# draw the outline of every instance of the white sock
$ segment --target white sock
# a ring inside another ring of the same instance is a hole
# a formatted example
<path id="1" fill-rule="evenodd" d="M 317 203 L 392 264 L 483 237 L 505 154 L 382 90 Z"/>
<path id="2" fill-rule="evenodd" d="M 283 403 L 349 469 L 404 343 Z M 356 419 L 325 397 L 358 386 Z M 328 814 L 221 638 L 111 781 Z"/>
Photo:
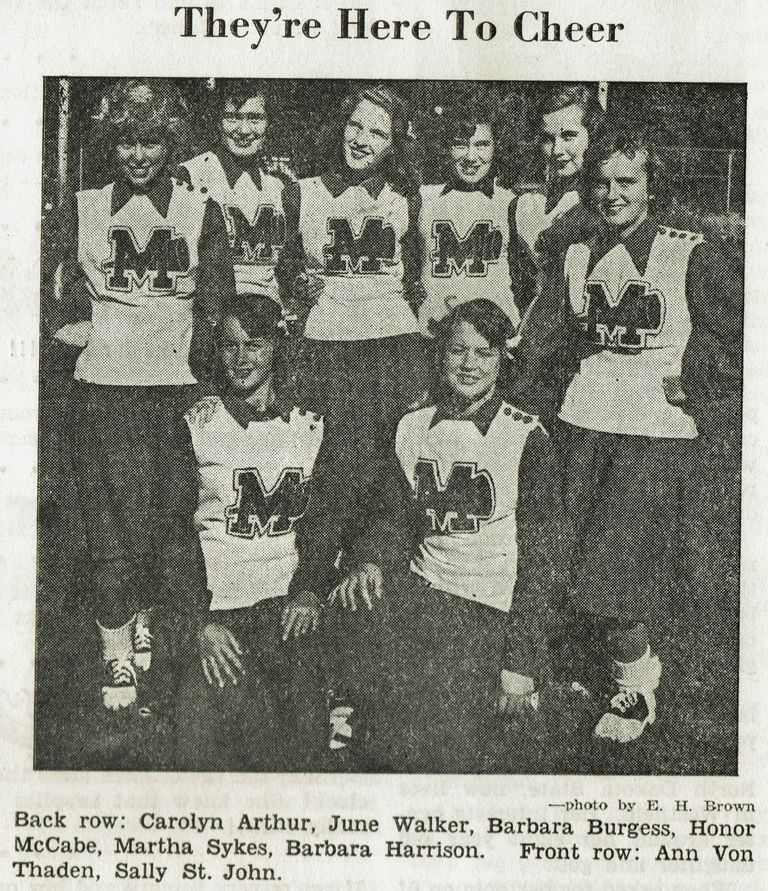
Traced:
<path id="1" fill-rule="evenodd" d="M 126 624 L 116 629 L 106 628 L 97 622 L 102 642 L 103 661 L 108 662 L 114 659 L 129 659 L 133 651 L 133 629 L 136 616 L 134 614 Z"/>
<path id="2" fill-rule="evenodd" d="M 533 678 L 504 669 L 501 671 L 501 688 L 503 693 L 507 695 L 525 696 L 534 692 L 535 686 Z"/>
<path id="3" fill-rule="evenodd" d="M 630 662 L 621 662 L 617 660 L 612 661 L 613 676 L 620 686 L 626 689 L 650 692 L 655 691 L 659 685 L 662 668 L 660 661 L 656 655 L 651 652 L 650 646 L 648 646 L 645 653 L 638 659 Z"/>

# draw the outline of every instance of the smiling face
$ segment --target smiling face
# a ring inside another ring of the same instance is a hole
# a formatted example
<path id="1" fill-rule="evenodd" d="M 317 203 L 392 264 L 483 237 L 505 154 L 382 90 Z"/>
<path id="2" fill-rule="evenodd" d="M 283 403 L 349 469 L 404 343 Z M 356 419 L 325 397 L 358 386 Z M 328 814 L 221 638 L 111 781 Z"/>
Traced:
<path id="1" fill-rule="evenodd" d="M 598 172 L 592 187 L 592 195 L 596 208 L 608 225 L 622 236 L 626 236 L 637 228 L 648 216 L 650 198 L 647 171 L 648 155 L 646 151 L 640 149 L 632 157 L 617 151 L 600 164 Z"/>
<path id="2" fill-rule="evenodd" d="M 469 405 L 479 401 L 491 393 L 496 384 L 501 366 L 501 353 L 499 349 L 491 346 L 485 338 L 467 321 L 461 320 L 455 323 L 446 344 L 442 370 L 445 382 L 454 397 L 463 405 Z"/>
<path id="3" fill-rule="evenodd" d="M 551 170 L 557 177 L 567 177 L 580 171 L 583 166 L 584 155 L 589 141 L 588 131 L 583 122 L 584 111 L 579 105 L 573 104 L 543 115 L 540 136 L 541 150 L 547 160 Z"/>
<path id="4" fill-rule="evenodd" d="M 392 147 L 392 120 L 387 111 L 365 98 L 357 106 L 350 116 L 345 127 L 343 137 L 343 148 L 345 164 L 353 171 L 372 172 L 386 159 Z"/>
<path id="5" fill-rule="evenodd" d="M 223 368 L 230 388 L 239 395 L 245 398 L 257 391 L 271 385 L 273 380 L 273 365 L 275 346 L 274 341 L 265 337 L 252 337 L 245 331 L 237 318 L 233 316 L 225 316 L 221 323 L 221 351 Z"/>
<path id="6" fill-rule="evenodd" d="M 162 170 L 167 162 L 169 154 L 169 147 L 166 141 L 154 136 L 126 136 L 120 137 L 116 145 L 116 151 L 119 167 L 123 177 L 135 189 L 146 190 Z"/>
<path id="7" fill-rule="evenodd" d="M 451 171 L 456 179 L 469 185 L 474 185 L 480 182 L 489 174 L 494 154 L 495 144 L 491 126 L 487 124 L 478 124 L 472 134 L 466 139 L 457 138 L 453 141 L 450 151 L 450 159 Z"/>
<path id="8" fill-rule="evenodd" d="M 259 154 L 263 151 L 268 123 L 264 96 L 258 95 L 249 98 L 238 108 L 232 100 L 227 100 L 222 113 L 221 124 L 222 137 L 224 146 L 234 157 L 249 158 Z"/>

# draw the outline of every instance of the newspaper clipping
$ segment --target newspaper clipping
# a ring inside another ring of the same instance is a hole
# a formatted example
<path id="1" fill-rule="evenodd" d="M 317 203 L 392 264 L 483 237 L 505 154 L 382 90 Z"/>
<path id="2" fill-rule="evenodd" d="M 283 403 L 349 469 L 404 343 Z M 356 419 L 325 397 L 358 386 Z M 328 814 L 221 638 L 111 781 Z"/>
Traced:
<path id="1" fill-rule="evenodd" d="M 483 889 L 574 887 L 758 888 L 763 870 L 764 604 L 766 505 L 760 448 L 765 428 L 764 282 L 766 95 L 760 48 L 768 23 L 758 4 L 556 3 L 541 11 L 486 1 L 464 9 L 432 1 L 345 8 L 327 3 L 188 5 L 91 2 L 18 8 L 6 54 L 3 285 L 8 328 L 2 349 L 5 619 L 2 631 L 0 888 L 312 888 Z"/>

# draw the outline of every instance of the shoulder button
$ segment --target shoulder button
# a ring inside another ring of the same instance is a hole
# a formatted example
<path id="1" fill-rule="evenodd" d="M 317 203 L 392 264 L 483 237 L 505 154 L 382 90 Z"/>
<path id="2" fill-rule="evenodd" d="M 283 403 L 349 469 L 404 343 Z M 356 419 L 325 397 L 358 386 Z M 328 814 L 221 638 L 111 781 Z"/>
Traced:
<path id="1" fill-rule="evenodd" d="M 504 408 L 504 414 L 508 416 L 512 414 L 512 409 L 508 406 Z"/>
<path id="2" fill-rule="evenodd" d="M 208 190 L 209 189 L 205 186 L 201 186 L 200 189 L 201 194 L 207 194 Z"/>

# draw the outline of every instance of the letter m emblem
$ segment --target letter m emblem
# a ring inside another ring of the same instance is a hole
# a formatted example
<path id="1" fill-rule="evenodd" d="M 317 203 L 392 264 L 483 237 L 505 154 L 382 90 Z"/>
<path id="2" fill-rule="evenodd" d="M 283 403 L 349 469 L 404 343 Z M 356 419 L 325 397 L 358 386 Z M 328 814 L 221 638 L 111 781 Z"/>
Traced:
<path id="1" fill-rule="evenodd" d="M 111 256 L 101 264 L 108 290 L 127 292 L 146 286 L 150 294 L 169 294 L 175 291 L 178 277 L 188 274 L 190 270 L 190 256 L 188 244 L 182 236 L 177 235 L 174 227 L 153 227 L 145 247 L 141 248 L 132 229 L 126 226 L 114 226 L 109 229 L 108 237 L 111 248 Z"/>
<path id="2" fill-rule="evenodd" d="M 365 217 L 359 234 L 354 233 L 349 219 L 331 218 L 327 220 L 327 230 L 332 240 L 322 248 L 326 272 L 330 274 L 344 275 L 349 274 L 377 274 L 382 272 L 383 267 L 392 265 L 396 254 L 396 235 L 392 225 L 385 225 L 383 219 L 378 217 Z"/>
<path id="3" fill-rule="evenodd" d="M 501 256 L 503 241 L 502 231 L 489 221 L 478 221 L 474 223 L 464 238 L 460 238 L 452 220 L 435 220 L 432 225 L 432 234 L 435 246 L 430 255 L 432 275 L 436 277 L 448 277 L 462 274 L 472 277 L 482 277 L 487 275 L 489 264 L 498 262 Z"/>
<path id="4" fill-rule="evenodd" d="M 659 334 L 663 326 L 665 314 L 665 301 L 662 293 L 651 288 L 646 281 L 628 281 L 624 283 L 618 295 L 613 295 L 605 282 L 597 280 L 590 280 L 585 283 L 583 311 L 577 315 L 577 326 L 594 343 L 616 350 L 636 351 L 644 348 L 649 336 Z"/>
<path id="5" fill-rule="evenodd" d="M 230 236 L 230 240 L 234 253 L 235 262 L 250 265 L 271 265 L 277 261 L 279 250 L 284 245 L 286 234 L 286 223 L 283 214 L 277 211 L 273 205 L 264 204 L 259 206 L 252 223 L 248 220 L 239 208 L 232 206 L 226 207 L 226 218 Z"/>
<path id="6" fill-rule="evenodd" d="M 480 530 L 480 521 L 490 519 L 495 509 L 495 492 L 492 478 L 488 470 L 479 470 L 475 462 L 457 462 L 453 464 L 447 478 L 443 481 L 440 476 L 439 466 L 435 460 L 420 458 L 415 466 L 415 498 L 427 533 L 474 533 Z"/>
<path id="7" fill-rule="evenodd" d="M 273 488 L 267 490 L 257 468 L 235 469 L 233 476 L 233 486 L 236 493 L 236 502 L 225 509 L 226 532 L 235 537 L 252 539 L 258 536 L 278 536 L 290 533 L 305 511 L 309 500 L 309 480 L 301 468 L 284 468 Z"/>

